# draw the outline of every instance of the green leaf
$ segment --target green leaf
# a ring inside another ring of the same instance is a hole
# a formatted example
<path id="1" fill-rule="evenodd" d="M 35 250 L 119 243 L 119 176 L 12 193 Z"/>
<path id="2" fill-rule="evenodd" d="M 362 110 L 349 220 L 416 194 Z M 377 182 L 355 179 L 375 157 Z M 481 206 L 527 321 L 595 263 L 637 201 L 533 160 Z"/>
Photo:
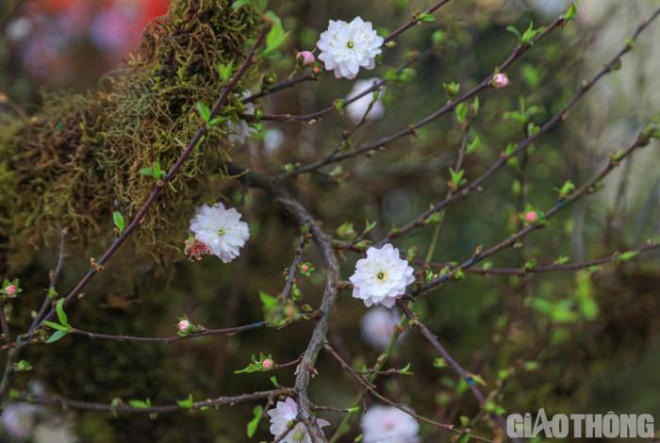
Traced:
<path id="1" fill-rule="evenodd" d="M 63 306 L 65 299 L 63 298 L 57 302 L 56 306 L 56 310 L 58 318 L 60 322 L 63 326 L 69 326 L 68 319 L 66 313 L 65 314 Z"/>
<path id="2" fill-rule="evenodd" d="M 266 48 L 263 55 L 267 55 L 271 54 L 283 44 L 288 36 L 289 32 L 284 32 L 280 18 L 276 14 L 271 11 L 266 12 L 266 17 L 271 20 L 272 24 L 271 28 L 266 37 Z"/>
<path id="3" fill-rule="evenodd" d="M 346 222 L 337 228 L 336 233 L 339 238 L 345 240 L 351 240 L 357 237 L 357 234 L 352 223 Z"/>
<path id="4" fill-rule="evenodd" d="M 456 116 L 459 123 L 463 123 L 466 121 L 469 109 L 467 104 L 463 102 L 459 104 L 456 108 Z"/>
<path id="5" fill-rule="evenodd" d="M 417 18 L 418 22 L 433 22 L 435 21 L 435 17 L 431 14 L 426 12 L 420 13 L 422 14 L 417 15 Z"/>
<path id="6" fill-rule="evenodd" d="M 252 438 L 256 432 L 257 428 L 262 417 L 263 411 L 263 407 L 260 405 L 254 407 L 253 412 L 253 418 L 247 425 L 247 437 Z"/>
<path id="7" fill-rule="evenodd" d="M 480 138 L 479 136 L 475 136 L 475 138 L 470 142 L 466 148 L 466 153 L 469 154 L 477 150 L 481 147 L 482 143 Z"/>
<path id="8" fill-rule="evenodd" d="M 520 33 L 515 26 L 511 25 L 510 25 L 508 26 L 507 26 L 506 30 L 512 33 L 516 36 L 519 43 L 522 41 L 522 38 Z"/>
<path id="9" fill-rule="evenodd" d="M 250 5 L 252 2 L 252 0 L 236 0 L 232 5 L 232 10 L 237 10 L 244 6 Z"/>
<path id="10" fill-rule="evenodd" d="M 629 251 L 623 253 L 618 256 L 618 260 L 622 262 L 624 262 L 628 261 L 632 259 L 638 255 L 638 251 Z"/>
<path id="11" fill-rule="evenodd" d="M 151 404 L 150 399 L 146 399 L 146 401 L 140 400 L 131 400 L 129 401 L 129 405 L 134 408 L 146 409 L 151 407 Z"/>
<path id="12" fill-rule="evenodd" d="M 46 341 L 47 344 L 53 343 L 58 341 L 68 334 L 68 329 L 67 331 L 61 330 L 57 330 L 59 331 L 54 332 Z"/>
<path id="13" fill-rule="evenodd" d="M 577 2 L 572 4 L 567 8 L 567 9 L 563 17 L 566 21 L 570 21 L 573 20 L 577 13 Z"/>
<path id="14" fill-rule="evenodd" d="M 192 394 L 189 394 L 187 398 L 184 400 L 177 401 L 178 406 L 179 406 L 184 409 L 190 409 L 194 406 L 194 402 Z"/>
<path id="15" fill-rule="evenodd" d="M 233 72 L 233 61 L 232 61 L 227 64 L 217 64 L 216 68 L 221 77 L 223 81 L 228 82 L 230 79 Z"/>
<path id="16" fill-rule="evenodd" d="M 114 224 L 120 234 L 124 233 L 125 227 L 125 220 L 122 214 L 118 211 L 114 211 L 113 214 L 113 218 Z"/>
<path id="17" fill-rule="evenodd" d="M 208 126 L 210 127 L 214 126 L 218 126 L 224 123 L 227 119 L 228 118 L 222 117 L 216 117 L 214 118 L 208 122 Z"/>
<path id="18" fill-rule="evenodd" d="M 202 102 L 197 102 L 196 105 L 197 110 L 201 118 L 207 123 L 210 121 L 211 115 L 209 107 L 204 103 Z"/>
<path id="19" fill-rule="evenodd" d="M 44 321 L 43 324 L 49 327 L 58 331 L 62 331 L 66 332 L 70 331 L 70 327 L 64 326 L 54 322 L 50 321 Z"/>

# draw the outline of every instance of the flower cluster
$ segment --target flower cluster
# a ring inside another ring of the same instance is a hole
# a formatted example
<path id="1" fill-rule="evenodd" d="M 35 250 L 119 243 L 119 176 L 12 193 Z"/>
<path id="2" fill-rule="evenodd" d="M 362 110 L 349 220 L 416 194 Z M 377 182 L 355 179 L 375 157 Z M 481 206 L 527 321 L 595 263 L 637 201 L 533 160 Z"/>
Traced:
<path id="1" fill-rule="evenodd" d="M 239 254 L 241 249 L 245 244 L 249 237 L 249 231 L 247 223 L 241 220 L 241 214 L 233 208 L 227 209 L 220 201 L 214 205 L 210 206 L 205 204 L 200 207 L 191 222 L 190 229 L 194 234 L 196 240 L 206 246 L 210 252 L 218 257 L 225 263 L 232 262 Z"/>
<path id="2" fill-rule="evenodd" d="M 386 244 L 381 248 L 370 247 L 367 251 L 367 257 L 359 260 L 356 265 L 356 271 L 349 279 L 353 285 L 352 296 L 363 300 L 367 308 L 377 303 L 389 308 L 394 307 L 395 301 L 404 294 L 407 286 L 414 282 L 414 270 L 406 260 L 400 258 L 399 251 L 390 244 Z"/>
<path id="3" fill-rule="evenodd" d="M 372 23 L 363 21 L 359 16 L 348 23 L 341 20 L 330 20 L 328 29 L 320 35 L 317 46 L 321 52 L 318 59 L 324 62 L 326 70 L 333 70 L 336 78 L 344 78 L 355 79 L 361 67 L 370 70 L 375 67 L 375 57 L 382 52 L 381 47 L 384 41 L 373 28 Z"/>
<path id="4" fill-rule="evenodd" d="M 297 404 L 292 398 L 288 397 L 285 401 L 278 401 L 275 408 L 267 412 L 270 417 L 270 431 L 277 439 L 288 431 L 285 438 L 279 441 L 282 443 L 313 443 L 304 424 L 299 421 L 289 432 L 289 427 L 296 418 L 297 414 Z M 330 423 L 322 419 L 316 419 L 316 423 L 321 427 L 328 426 Z"/>
<path id="5" fill-rule="evenodd" d="M 361 420 L 361 426 L 363 433 L 363 441 L 373 443 L 387 442 L 388 443 L 416 443 L 419 441 L 418 437 L 419 425 L 413 417 L 405 412 L 395 407 L 373 406 L 364 414 Z"/>

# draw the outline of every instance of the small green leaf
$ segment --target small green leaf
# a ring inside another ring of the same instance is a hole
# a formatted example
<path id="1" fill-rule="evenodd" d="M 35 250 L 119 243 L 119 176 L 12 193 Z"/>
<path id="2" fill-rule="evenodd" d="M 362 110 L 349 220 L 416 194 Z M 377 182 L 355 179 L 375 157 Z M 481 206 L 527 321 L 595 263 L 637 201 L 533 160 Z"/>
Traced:
<path id="1" fill-rule="evenodd" d="M 463 123 L 466 121 L 469 109 L 467 104 L 463 102 L 459 104 L 456 108 L 456 116 L 459 123 Z"/>
<path id="2" fill-rule="evenodd" d="M 150 399 L 146 399 L 145 401 L 141 400 L 131 400 L 129 401 L 129 405 L 134 408 L 146 409 L 151 407 L 151 403 Z"/>
<path id="3" fill-rule="evenodd" d="M 184 409 L 190 409 L 194 406 L 194 402 L 192 394 L 189 394 L 187 398 L 184 400 L 177 401 L 178 406 Z"/>
<path id="4" fill-rule="evenodd" d="M 232 5 L 232 10 L 237 10 L 244 6 L 248 5 L 252 3 L 252 0 L 236 0 Z"/>
<path id="5" fill-rule="evenodd" d="M 223 80 L 223 81 L 227 82 L 230 80 L 233 70 L 233 61 L 232 61 L 227 64 L 218 64 L 216 67 L 218 72 Z"/>
<path id="6" fill-rule="evenodd" d="M 113 214 L 113 218 L 114 224 L 120 234 L 124 233 L 125 227 L 125 220 L 122 214 L 118 211 L 114 211 Z"/>
<path id="7" fill-rule="evenodd" d="M 58 318 L 60 322 L 63 326 L 69 326 L 68 319 L 66 313 L 65 314 L 63 306 L 65 299 L 63 298 L 59 300 L 58 301 L 56 305 L 56 311 Z"/>
<path id="8" fill-rule="evenodd" d="M 266 16 L 272 23 L 271 28 L 266 37 L 266 47 L 264 51 L 264 55 L 270 55 L 283 44 L 288 36 L 289 32 L 284 32 L 280 18 L 276 14 L 271 11 L 266 12 Z"/>
<path id="9" fill-rule="evenodd" d="M 224 123 L 227 119 L 224 117 L 216 117 L 214 118 L 208 122 L 208 125 L 209 127 L 218 126 Z"/>
<path id="10" fill-rule="evenodd" d="M 577 13 L 577 7 L 576 3 L 572 3 L 567 9 L 563 16 L 563 17 L 566 21 L 570 21 L 573 20 Z"/>
<path id="11" fill-rule="evenodd" d="M 196 104 L 197 110 L 201 118 L 207 123 L 210 121 L 211 115 L 209 107 L 204 103 L 202 102 L 197 102 Z"/>
<path id="12" fill-rule="evenodd" d="M 435 17 L 431 14 L 426 12 L 424 12 L 416 16 L 418 22 L 433 22 L 435 21 Z"/>
<path id="13" fill-rule="evenodd" d="M 263 407 L 260 405 L 254 407 L 253 412 L 253 418 L 247 425 L 247 437 L 252 438 L 256 432 L 258 426 L 263 414 Z"/>
<path id="14" fill-rule="evenodd" d="M 50 344 L 58 341 L 68 334 L 68 329 L 67 331 L 61 330 L 59 330 L 55 332 L 46 340 L 46 343 Z"/>
<path id="15" fill-rule="evenodd" d="M 629 251 L 623 253 L 618 256 L 618 260 L 622 262 L 625 262 L 630 260 L 634 258 L 638 255 L 638 251 Z"/>
<path id="16" fill-rule="evenodd" d="M 44 321 L 43 324 L 55 330 L 60 331 L 68 332 L 70 329 L 70 327 L 60 325 L 60 324 L 50 321 Z"/>
<path id="17" fill-rule="evenodd" d="M 511 25 L 510 25 L 508 26 L 507 26 L 506 30 L 512 33 L 516 36 L 519 43 L 522 41 L 522 38 L 520 33 L 515 26 Z"/>

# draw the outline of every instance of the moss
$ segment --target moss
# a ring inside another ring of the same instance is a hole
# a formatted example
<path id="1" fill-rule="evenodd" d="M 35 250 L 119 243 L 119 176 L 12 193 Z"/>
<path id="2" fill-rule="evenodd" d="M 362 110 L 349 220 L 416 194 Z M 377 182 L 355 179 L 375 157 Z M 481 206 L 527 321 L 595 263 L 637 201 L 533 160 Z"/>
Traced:
<path id="1" fill-rule="evenodd" d="M 27 262 L 34 251 L 50 240 L 63 226 L 69 230 L 69 247 L 84 247 L 112 229 L 112 211 L 121 211 L 128 220 L 134 216 L 153 190 L 154 179 L 141 174 L 140 170 L 158 161 L 165 170 L 173 165 L 200 123 L 194 109 L 197 101 L 211 102 L 218 96 L 221 84 L 216 65 L 233 62 L 236 67 L 243 60 L 245 51 L 259 24 L 259 16 L 248 7 L 233 12 L 230 0 L 177 0 L 172 3 L 168 16 L 152 24 L 145 32 L 138 50 L 123 67 L 105 78 L 99 90 L 82 95 L 53 95 L 45 98 L 43 109 L 28 122 L 10 121 L 0 137 L 0 182 L 4 188 L 0 200 L 0 238 L 9 241 L 9 265 L 16 269 Z M 167 189 L 167 196 L 156 203 L 133 238 L 139 252 L 149 252 L 163 262 L 168 262 L 181 247 L 195 202 L 210 197 L 214 189 L 210 184 L 217 159 L 229 157 L 225 129 L 214 128 L 204 144 L 196 150 Z M 235 101 L 222 111 L 234 119 L 241 105 Z M 252 71 L 243 81 L 246 85 L 256 74 Z"/>

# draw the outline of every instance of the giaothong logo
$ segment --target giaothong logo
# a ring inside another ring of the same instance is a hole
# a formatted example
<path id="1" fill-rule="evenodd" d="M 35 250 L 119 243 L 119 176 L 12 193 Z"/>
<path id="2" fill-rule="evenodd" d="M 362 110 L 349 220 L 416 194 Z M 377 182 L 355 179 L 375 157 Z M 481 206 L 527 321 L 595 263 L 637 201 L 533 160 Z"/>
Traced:
<path id="1" fill-rule="evenodd" d="M 654 438 L 654 417 L 650 414 L 618 414 L 611 412 L 604 414 L 558 414 L 548 417 L 543 409 L 539 409 L 534 419 L 531 413 L 519 414 L 510 414 L 507 418 L 507 435 L 511 438 L 566 438 L 570 436 L 575 438 Z"/>

